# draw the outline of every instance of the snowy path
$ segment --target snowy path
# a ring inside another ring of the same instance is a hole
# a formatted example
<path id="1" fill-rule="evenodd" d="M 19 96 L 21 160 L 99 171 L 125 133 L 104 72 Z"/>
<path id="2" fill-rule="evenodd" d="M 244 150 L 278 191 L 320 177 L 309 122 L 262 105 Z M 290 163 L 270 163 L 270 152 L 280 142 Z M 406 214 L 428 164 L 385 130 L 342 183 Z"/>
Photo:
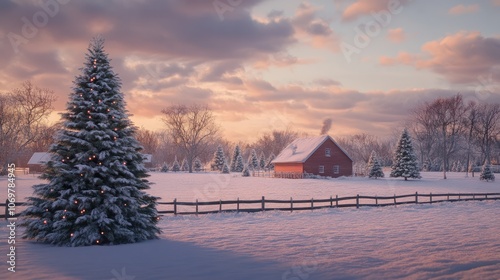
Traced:
<path id="1" fill-rule="evenodd" d="M 467 202 L 380 208 L 344 209 L 330 209 L 311 212 L 289 213 L 272 212 L 251 214 L 233 214 L 181 217 L 166 217 L 161 221 L 162 239 L 130 245 L 75 248 L 51 247 L 18 239 L 17 247 L 18 261 L 16 275 L 8 274 L 5 261 L 1 262 L 2 279 L 224 279 L 402 279 L 498 279 L 500 272 L 500 201 L 492 202 Z M 6 237 L 0 240 L 0 249 L 4 258 L 7 250 Z M 6 223 L 2 221 L 0 235 L 7 237 Z"/>

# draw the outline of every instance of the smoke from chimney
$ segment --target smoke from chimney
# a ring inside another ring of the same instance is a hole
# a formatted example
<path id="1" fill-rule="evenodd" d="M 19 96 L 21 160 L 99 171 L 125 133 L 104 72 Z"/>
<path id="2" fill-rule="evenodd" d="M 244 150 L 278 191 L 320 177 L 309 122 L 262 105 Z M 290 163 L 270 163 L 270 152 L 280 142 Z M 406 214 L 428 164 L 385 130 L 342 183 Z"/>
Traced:
<path id="1" fill-rule="evenodd" d="M 328 118 L 323 121 L 323 125 L 321 129 L 320 135 L 324 135 L 328 133 L 328 132 L 331 128 L 332 124 L 332 119 L 330 118 Z"/>

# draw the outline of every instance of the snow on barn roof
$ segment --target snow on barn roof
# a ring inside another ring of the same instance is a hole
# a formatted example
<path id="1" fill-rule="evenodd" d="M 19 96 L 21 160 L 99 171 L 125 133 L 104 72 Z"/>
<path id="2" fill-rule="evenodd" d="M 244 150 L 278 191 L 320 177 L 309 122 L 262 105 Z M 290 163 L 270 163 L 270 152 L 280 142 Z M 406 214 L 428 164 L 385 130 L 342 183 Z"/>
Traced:
<path id="1" fill-rule="evenodd" d="M 328 138 L 333 142 L 350 158 L 348 154 L 337 144 L 333 138 L 328 135 L 320 135 L 322 136 L 314 137 L 300 138 L 295 140 L 284 149 L 281 152 L 272 162 L 275 163 L 302 163 L 306 161 Z"/>
<path id="2" fill-rule="evenodd" d="M 51 154 L 46 152 L 35 152 L 30 159 L 29 158 L 28 164 L 44 164 L 48 162 L 51 158 Z"/>

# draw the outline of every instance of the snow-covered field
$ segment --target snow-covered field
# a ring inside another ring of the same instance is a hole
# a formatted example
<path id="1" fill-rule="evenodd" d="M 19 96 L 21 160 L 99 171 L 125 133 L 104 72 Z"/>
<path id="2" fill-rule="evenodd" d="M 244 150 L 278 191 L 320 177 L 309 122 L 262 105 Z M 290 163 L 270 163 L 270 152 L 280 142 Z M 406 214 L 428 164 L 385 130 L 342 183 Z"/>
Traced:
<path id="1" fill-rule="evenodd" d="M 7 272 L 8 230 L 4 221 L 0 222 L 0 250 L 4 260 L 0 260 L 1 279 L 291 279 L 430 279 L 498 279 L 500 272 L 500 201 L 398 206 L 382 208 L 330 209 L 289 213 L 277 212 L 231 214 L 196 216 L 164 216 L 160 224 L 163 231 L 161 239 L 129 245 L 75 248 L 53 247 L 22 240 L 19 236 L 23 230 L 18 229 L 16 244 L 16 273 Z M 243 178 L 238 175 L 153 173 L 150 179 L 154 184 L 150 192 L 166 201 L 176 198 L 180 201 L 207 201 L 223 199 L 258 199 L 262 196 L 275 199 L 302 199 L 361 194 L 370 195 L 385 195 L 418 193 L 479 192 L 500 192 L 500 184 L 479 182 L 478 178 L 466 178 L 460 173 L 451 173 L 448 180 L 442 180 L 439 173 L 422 173 L 423 179 L 405 182 L 400 179 L 371 180 L 362 178 L 349 178 L 329 180 L 296 180 L 261 178 Z M 27 174 L 17 179 L 18 201 L 31 194 L 30 186 L 41 181 Z M 0 199 L 6 200 L 6 178 L 0 178 Z"/>

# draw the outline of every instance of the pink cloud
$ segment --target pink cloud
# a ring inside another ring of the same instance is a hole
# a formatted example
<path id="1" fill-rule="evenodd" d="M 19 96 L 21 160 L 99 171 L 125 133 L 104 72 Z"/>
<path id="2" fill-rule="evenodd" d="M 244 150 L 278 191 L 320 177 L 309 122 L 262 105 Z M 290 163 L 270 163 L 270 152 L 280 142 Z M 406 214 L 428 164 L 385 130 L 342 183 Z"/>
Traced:
<path id="1" fill-rule="evenodd" d="M 397 7 L 399 10 L 401 6 L 406 4 L 412 0 L 358 0 L 353 3 L 345 8 L 342 14 L 342 19 L 345 21 L 351 21 L 356 19 L 362 16 L 369 15 L 373 12 L 378 12 L 384 10 L 388 10 L 392 7 Z"/>
<path id="2" fill-rule="evenodd" d="M 480 32 L 469 32 L 463 31 L 452 35 L 447 36 L 441 39 L 425 43 L 422 47 L 423 54 L 418 54 L 400 53 L 396 58 L 385 57 L 381 57 L 379 61 L 381 65 L 392 65 L 401 64 L 412 65 L 418 69 L 429 69 L 443 76 L 449 81 L 453 83 L 469 83 L 476 82 L 479 75 L 488 75 L 492 73 L 494 69 L 500 66 L 500 37 L 483 37 Z"/>
<path id="3" fill-rule="evenodd" d="M 394 28 L 396 29 L 392 29 L 388 30 L 387 35 L 388 39 L 392 42 L 397 43 L 403 42 L 406 38 L 406 35 L 403 29 L 404 28 Z"/>
<path id="4" fill-rule="evenodd" d="M 474 13 L 478 11 L 479 9 L 479 5 L 475 4 L 466 6 L 462 4 L 461 4 L 450 8 L 450 10 L 448 12 L 449 14 L 454 15 L 458 15 Z"/>

